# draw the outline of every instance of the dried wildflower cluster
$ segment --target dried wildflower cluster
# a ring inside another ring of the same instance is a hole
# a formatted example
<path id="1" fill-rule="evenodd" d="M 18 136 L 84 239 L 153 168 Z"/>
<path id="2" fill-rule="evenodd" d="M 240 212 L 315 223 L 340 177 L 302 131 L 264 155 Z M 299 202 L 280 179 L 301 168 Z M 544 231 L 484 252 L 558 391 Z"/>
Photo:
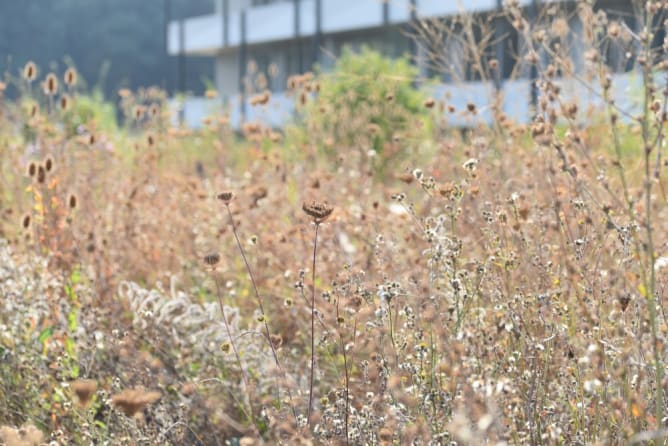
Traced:
<path id="1" fill-rule="evenodd" d="M 533 77 L 534 111 L 530 122 L 518 122 L 498 96 L 456 104 L 446 92 L 414 89 L 410 66 L 393 65 L 368 51 L 362 61 L 343 55 L 343 69 L 324 76 L 308 73 L 288 78 L 288 87 L 303 114 L 293 127 L 277 130 L 260 121 L 245 122 L 240 136 L 232 134 L 229 110 L 207 117 L 201 130 L 175 126 L 167 114 L 166 93 L 154 88 L 118 91 L 121 124 L 113 129 L 97 118 L 71 125 L 82 94 L 75 70 L 46 73 L 30 62 L 5 85 L 26 92 L 18 101 L 0 97 L 0 174 L 3 179 L 0 201 L 0 442 L 4 444 L 263 444 L 639 444 L 663 441 L 667 403 L 665 289 L 668 284 L 668 213 L 664 201 L 666 103 L 662 2 L 644 2 L 634 19 L 583 1 L 542 3 L 532 17 L 522 2 L 508 1 L 499 18 L 516 38 L 500 49 L 484 14 L 414 24 L 415 36 L 431 68 L 452 78 L 468 76 L 491 88 L 510 72 Z M 250 64 L 246 95 L 263 113 L 277 69 Z M 619 70 L 637 70 L 638 87 L 628 89 Z M 499 49 L 519 55 L 514 68 L 495 58 Z M 463 55 L 460 67 L 451 56 L 454 48 Z M 618 101 L 620 90 L 628 91 L 629 101 Z M 451 120 L 459 120 L 465 128 L 451 129 Z"/>

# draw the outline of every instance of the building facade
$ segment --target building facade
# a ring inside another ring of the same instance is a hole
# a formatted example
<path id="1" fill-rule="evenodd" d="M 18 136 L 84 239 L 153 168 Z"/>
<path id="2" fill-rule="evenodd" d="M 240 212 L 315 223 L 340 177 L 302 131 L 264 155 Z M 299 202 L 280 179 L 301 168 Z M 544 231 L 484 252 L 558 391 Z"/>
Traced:
<path id="1" fill-rule="evenodd" d="M 483 110 L 492 90 L 502 88 L 505 96 L 515 98 L 503 104 L 505 111 L 513 118 L 526 121 L 529 117 L 529 105 L 532 99 L 532 70 L 523 65 L 521 40 L 506 18 L 498 14 L 503 8 L 502 0 L 215 0 L 215 10 L 209 15 L 169 23 L 167 31 L 168 52 L 172 55 L 206 56 L 215 58 L 215 85 L 219 95 L 216 99 L 190 98 L 185 101 L 183 113 L 188 124 L 197 125 L 204 116 L 224 106 L 229 108 L 233 126 L 238 127 L 243 121 L 260 118 L 277 127 L 290 117 L 293 101 L 285 95 L 287 76 L 311 70 L 315 63 L 326 70 L 335 60 L 344 46 L 359 47 L 366 45 L 392 57 L 410 53 L 425 76 L 443 81 L 434 94 L 445 94 L 454 106 L 474 102 Z M 438 18 L 448 27 L 448 20 L 463 13 L 473 14 L 489 28 L 477 31 L 480 39 L 490 39 L 488 59 L 495 59 L 500 66 L 493 81 L 483 82 L 466 59 L 456 20 L 450 24 L 450 37 L 432 51 L 442 51 L 442 57 L 434 59 L 421 54 L 431 50 L 415 44 L 410 35 L 418 20 Z M 543 12 L 548 8 L 556 8 L 565 17 L 572 59 L 576 65 L 584 63 L 582 28 L 574 1 L 546 0 L 517 0 L 529 17 Z M 598 0 L 596 7 L 603 8 L 611 19 L 619 20 L 631 29 L 638 29 L 638 11 L 626 0 Z M 623 48 L 606 48 L 614 72 L 623 73 L 633 65 L 624 55 Z M 272 91 L 272 105 L 259 109 L 248 105 L 249 94 L 266 88 Z M 631 85 L 631 76 L 620 74 L 623 85 Z M 572 93 L 581 97 L 582 92 L 574 84 Z M 453 116 L 453 125 L 462 124 Z M 490 118 L 483 113 L 479 119 Z"/>

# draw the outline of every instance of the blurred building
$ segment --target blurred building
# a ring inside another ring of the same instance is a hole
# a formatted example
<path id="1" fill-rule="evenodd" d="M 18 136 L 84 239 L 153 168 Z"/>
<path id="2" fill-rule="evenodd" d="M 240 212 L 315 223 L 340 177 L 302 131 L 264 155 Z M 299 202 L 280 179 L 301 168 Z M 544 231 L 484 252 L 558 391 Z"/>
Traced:
<path id="1" fill-rule="evenodd" d="M 504 109 L 511 117 L 526 121 L 530 115 L 529 106 L 536 93 L 531 81 L 537 74 L 523 60 L 522 40 L 506 17 L 501 16 L 503 0 L 215 0 L 215 10 L 208 15 L 170 22 L 167 31 L 168 52 L 172 55 L 205 56 L 216 58 L 215 85 L 219 95 L 216 99 L 190 98 L 185 101 L 183 113 L 189 124 L 197 125 L 204 116 L 224 106 L 229 108 L 233 125 L 258 118 L 279 127 L 291 113 L 293 100 L 285 95 L 287 77 L 310 70 L 316 64 L 327 70 L 344 46 L 359 47 L 366 45 L 392 57 L 410 53 L 425 76 L 439 78 L 443 84 L 433 93 L 446 95 L 450 104 L 460 107 L 472 102 L 483 108 L 488 103 L 491 91 L 503 88 L 504 95 L 514 100 L 504 102 Z M 528 17 L 549 14 L 552 7 L 558 13 L 573 62 L 576 66 L 584 64 L 582 25 L 574 1 L 545 0 L 516 0 Z M 465 25 L 454 19 L 463 12 L 473 15 L 479 25 L 472 28 L 473 38 L 488 42 L 484 59 L 496 61 L 495 79 L 483 83 L 477 71 L 466 58 L 464 41 L 471 37 L 465 34 Z M 630 29 L 639 29 L 638 13 L 629 0 L 598 0 L 596 6 L 605 10 L 609 20 L 618 20 Z M 447 32 L 433 49 L 415 44 L 410 35 L 415 33 L 417 22 L 439 18 Z M 611 46 L 603 49 L 614 72 L 624 73 L 634 65 L 623 48 Z M 249 93 L 266 88 L 272 91 L 271 105 L 264 107 L 249 107 Z M 573 95 L 581 98 L 585 91 L 573 84 Z M 631 78 L 627 76 L 621 80 L 630 88 Z M 428 57 L 429 52 L 440 52 L 440 57 Z M 453 124 L 464 124 L 452 115 Z"/>

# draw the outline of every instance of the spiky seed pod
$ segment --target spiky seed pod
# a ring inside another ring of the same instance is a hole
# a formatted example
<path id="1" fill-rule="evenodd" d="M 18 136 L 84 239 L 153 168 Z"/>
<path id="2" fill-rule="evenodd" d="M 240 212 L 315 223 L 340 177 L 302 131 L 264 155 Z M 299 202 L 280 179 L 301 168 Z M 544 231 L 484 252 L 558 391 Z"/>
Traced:
<path id="1" fill-rule="evenodd" d="M 46 170 L 44 166 L 40 165 L 39 165 L 37 169 L 37 182 L 41 184 L 45 182 L 46 178 Z"/>
<path id="2" fill-rule="evenodd" d="M 312 201 L 309 203 L 303 202 L 302 210 L 308 215 L 313 218 L 314 222 L 318 224 L 326 220 L 330 216 L 333 211 L 333 207 L 324 202 Z"/>
<path id="3" fill-rule="evenodd" d="M 77 82 L 77 74 L 76 70 L 73 69 L 75 68 L 68 68 L 65 73 L 64 76 L 64 80 L 65 84 L 71 87 L 75 86 Z"/>
<path id="4" fill-rule="evenodd" d="M 63 94 L 60 98 L 59 104 L 62 111 L 66 111 L 69 107 L 71 102 L 69 96 L 65 94 Z"/>
<path id="5" fill-rule="evenodd" d="M 27 214 L 22 217 L 21 225 L 24 230 L 26 230 L 30 227 L 31 221 L 31 216 L 28 214 Z"/>
<path id="6" fill-rule="evenodd" d="M 58 80 L 55 74 L 49 73 L 46 78 L 44 82 L 43 87 L 44 93 L 48 96 L 52 96 L 56 94 L 58 90 Z"/>
<path id="7" fill-rule="evenodd" d="M 30 61 L 24 66 L 23 73 L 23 78 L 29 82 L 31 82 L 35 80 L 37 75 L 37 67 L 34 62 Z"/>
<path id="8" fill-rule="evenodd" d="M 54 162 L 52 158 L 51 157 L 47 157 L 44 162 L 44 167 L 47 173 L 52 171 L 52 170 L 54 166 Z"/>

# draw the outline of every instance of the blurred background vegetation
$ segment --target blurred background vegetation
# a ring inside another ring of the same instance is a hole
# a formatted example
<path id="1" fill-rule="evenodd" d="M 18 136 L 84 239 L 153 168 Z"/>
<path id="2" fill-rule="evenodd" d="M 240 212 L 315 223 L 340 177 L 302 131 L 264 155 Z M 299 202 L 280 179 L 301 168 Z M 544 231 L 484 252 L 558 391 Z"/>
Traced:
<path id="1" fill-rule="evenodd" d="M 144 86 L 156 85 L 172 93 L 178 87 L 177 59 L 167 55 L 165 48 L 165 24 L 169 16 L 172 20 L 209 13 L 213 10 L 213 0 L 62 0 L 54 1 L 34 0 L 0 1 L 0 73 L 7 81 L 10 75 L 16 77 L 27 61 L 32 60 L 41 68 L 42 73 L 49 71 L 63 72 L 66 66 L 74 65 L 87 87 L 101 90 L 110 99 L 120 87 L 134 89 Z M 187 57 L 186 89 L 199 94 L 205 89 L 205 81 L 213 77 L 213 59 Z M 7 82 L 9 98 L 18 94 L 11 82 Z"/>

